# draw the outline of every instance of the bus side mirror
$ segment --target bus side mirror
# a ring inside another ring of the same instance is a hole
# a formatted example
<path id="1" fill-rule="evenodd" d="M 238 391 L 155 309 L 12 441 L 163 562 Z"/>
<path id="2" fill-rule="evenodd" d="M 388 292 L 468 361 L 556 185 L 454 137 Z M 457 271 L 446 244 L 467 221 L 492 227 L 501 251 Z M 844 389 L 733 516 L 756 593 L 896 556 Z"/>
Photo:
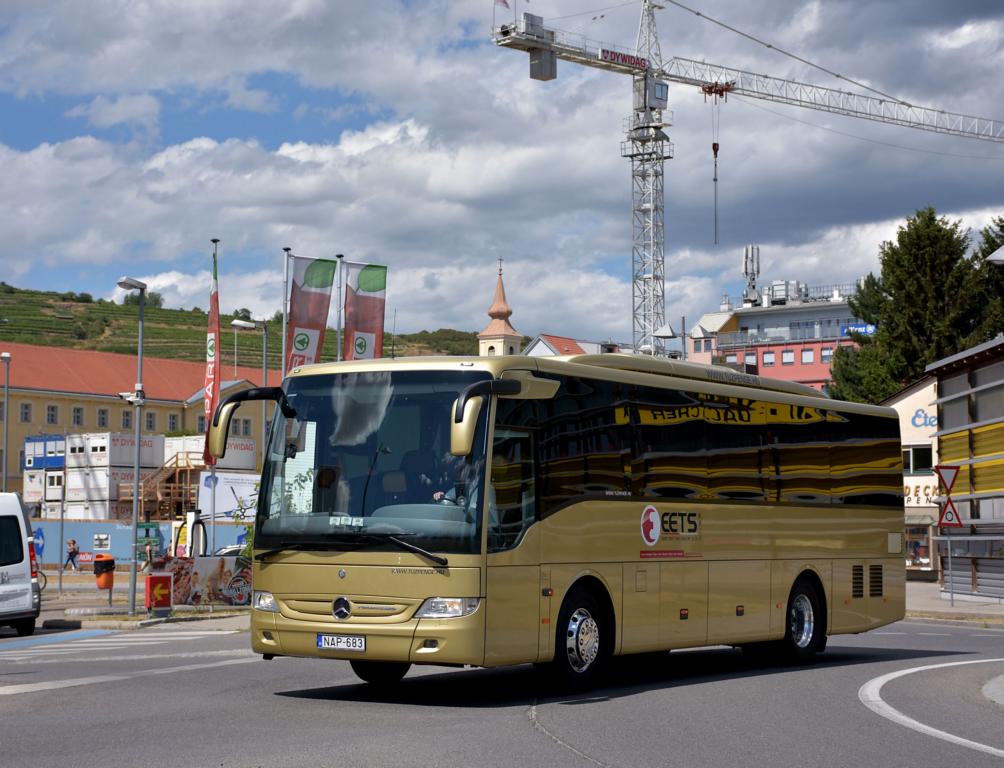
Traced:
<path id="1" fill-rule="evenodd" d="M 210 427 L 208 441 L 209 454 L 218 459 L 225 457 L 227 439 L 233 414 L 240 402 L 225 402 L 217 409 Z"/>
<path id="2" fill-rule="evenodd" d="M 455 456 L 467 456 L 471 452 L 479 415 L 484 403 L 483 397 L 474 397 L 466 400 L 460 420 L 452 419 L 450 435 L 450 453 Z M 459 398 L 454 405 L 454 411 L 459 403 Z"/>

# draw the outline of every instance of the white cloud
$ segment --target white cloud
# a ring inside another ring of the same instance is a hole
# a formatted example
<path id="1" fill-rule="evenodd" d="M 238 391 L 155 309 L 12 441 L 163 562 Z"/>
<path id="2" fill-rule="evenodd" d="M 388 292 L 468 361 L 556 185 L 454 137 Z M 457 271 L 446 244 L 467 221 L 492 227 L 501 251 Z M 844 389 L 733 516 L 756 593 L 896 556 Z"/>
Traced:
<path id="1" fill-rule="evenodd" d="M 107 128 L 122 124 L 142 128 L 149 136 L 157 133 L 160 108 L 158 100 L 149 94 L 138 94 L 136 95 L 125 95 L 109 99 L 101 94 L 85 105 L 80 105 L 71 109 L 65 114 L 69 117 L 81 117 L 86 119 L 90 125 L 100 128 Z"/>

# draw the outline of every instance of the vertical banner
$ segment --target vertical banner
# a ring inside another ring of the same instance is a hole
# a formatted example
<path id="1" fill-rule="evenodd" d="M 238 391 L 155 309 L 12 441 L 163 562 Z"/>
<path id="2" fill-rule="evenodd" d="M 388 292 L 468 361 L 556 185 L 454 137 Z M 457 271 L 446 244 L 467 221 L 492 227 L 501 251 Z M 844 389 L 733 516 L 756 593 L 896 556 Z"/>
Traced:
<path id="1" fill-rule="evenodd" d="M 347 262 L 342 262 L 345 269 L 345 324 L 343 360 L 381 358 L 383 338 L 387 266 Z"/>
<path id="2" fill-rule="evenodd" d="M 203 456 L 205 464 L 209 466 L 215 465 L 216 460 L 209 452 L 208 437 L 213 415 L 219 401 L 220 391 L 219 357 L 220 353 L 220 331 L 218 285 L 217 260 L 216 248 L 214 242 L 213 266 L 206 348 L 206 372 L 204 390 L 204 412 L 206 424 L 206 437 Z"/>
<path id="3" fill-rule="evenodd" d="M 319 362 L 330 305 L 331 294 L 337 263 L 329 260 L 294 257 L 293 279 L 290 292 L 285 364 L 284 373 L 297 366 Z"/>

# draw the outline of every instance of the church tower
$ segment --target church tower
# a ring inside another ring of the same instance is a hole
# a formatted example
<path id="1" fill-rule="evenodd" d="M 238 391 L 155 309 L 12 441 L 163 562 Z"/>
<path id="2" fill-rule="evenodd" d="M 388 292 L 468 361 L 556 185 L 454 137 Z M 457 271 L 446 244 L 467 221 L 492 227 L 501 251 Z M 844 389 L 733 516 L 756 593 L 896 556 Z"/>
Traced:
<path id="1" fill-rule="evenodd" d="M 489 323 L 479 335 L 479 356 L 508 355 L 519 354 L 521 350 L 522 335 L 513 328 L 509 321 L 512 311 L 507 302 L 502 276 L 502 261 L 500 257 L 497 283 L 493 302 L 487 313 L 491 319 Z"/>

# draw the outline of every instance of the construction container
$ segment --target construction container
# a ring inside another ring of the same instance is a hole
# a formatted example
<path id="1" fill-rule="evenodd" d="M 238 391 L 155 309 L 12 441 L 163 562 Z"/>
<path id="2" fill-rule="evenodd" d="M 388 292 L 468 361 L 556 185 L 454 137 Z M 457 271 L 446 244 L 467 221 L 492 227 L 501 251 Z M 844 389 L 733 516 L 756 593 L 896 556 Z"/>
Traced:
<path id="1" fill-rule="evenodd" d="M 257 446 L 256 441 L 249 437 L 239 437 L 234 436 L 228 437 L 226 455 L 215 465 L 220 469 L 254 470 L 257 466 Z M 187 458 L 194 463 L 202 463 L 205 439 L 201 434 L 196 436 L 172 437 L 164 437 L 164 463 L 168 462 L 176 455 L 181 455 L 182 460 Z"/>
<path id="2" fill-rule="evenodd" d="M 22 470 L 63 469 L 65 461 L 65 445 L 66 441 L 64 435 L 38 435 L 26 437 L 24 443 L 24 452 L 22 466 Z"/>
<path id="3" fill-rule="evenodd" d="M 123 467 L 135 465 L 135 435 L 126 433 L 106 433 L 86 433 L 66 436 L 66 466 L 70 468 L 118 466 Z M 141 467 L 160 467 L 164 462 L 164 437 L 157 435 L 141 435 L 139 456 Z"/>
<path id="4" fill-rule="evenodd" d="M 132 502 L 98 500 L 96 501 L 66 502 L 64 506 L 64 519 L 71 520 L 113 520 L 122 521 L 131 520 L 132 510 Z M 51 518 L 58 518 L 60 513 L 59 504 L 46 507 L 45 516 Z"/>
<path id="5" fill-rule="evenodd" d="M 22 500 L 27 504 L 32 504 L 44 501 L 45 479 L 45 470 L 39 470 L 26 470 L 23 475 L 22 490 Z"/>
<path id="6" fill-rule="evenodd" d="M 66 470 L 65 497 L 68 501 L 113 501 L 119 499 L 119 489 L 121 484 L 133 484 L 135 475 L 133 467 L 111 467 L 71 468 Z M 141 468 L 140 475 L 141 480 L 151 474 L 154 470 Z"/>

